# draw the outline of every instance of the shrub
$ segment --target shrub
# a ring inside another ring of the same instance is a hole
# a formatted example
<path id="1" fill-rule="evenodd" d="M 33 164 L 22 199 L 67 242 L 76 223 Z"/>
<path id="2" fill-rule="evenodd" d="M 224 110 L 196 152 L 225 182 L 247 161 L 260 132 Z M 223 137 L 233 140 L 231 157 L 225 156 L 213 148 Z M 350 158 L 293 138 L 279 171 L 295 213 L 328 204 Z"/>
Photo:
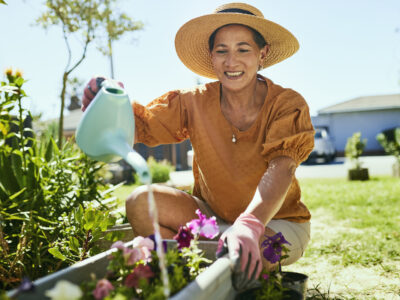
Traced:
<path id="1" fill-rule="evenodd" d="M 110 190 L 96 174 L 103 166 L 89 159 L 73 144 L 67 142 L 61 150 L 52 138 L 38 141 L 30 128 L 24 128 L 23 122 L 30 113 L 22 108 L 21 102 L 25 96 L 22 86 L 25 82 L 20 73 L 14 73 L 10 69 L 7 73 L 7 82 L 1 82 L 0 99 L 0 289 L 12 288 L 19 284 L 23 276 L 35 279 L 74 263 L 99 252 L 95 244 L 109 227 L 115 224 L 117 217 L 109 213 L 113 205 L 112 198 L 109 206 L 104 199 Z M 13 119 L 10 112 L 18 110 L 18 117 Z M 17 132 L 11 132 L 12 123 L 18 127 Z M 8 145 L 5 141 L 12 141 Z"/>
<path id="2" fill-rule="evenodd" d="M 400 163 L 400 126 L 399 128 L 395 128 L 383 131 L 384 132 L 377 134 L 376 138 L 381 145 L 384 149 L 387 154 L 395 156 L 395 157 L 399 165 Z"/>
<path id="3" fill-rule="evenodd" d="M 360 169 L 361 167 L 361 163 L 359 159 L 359 158 L 362 154 L 365 148 L 367 141 L 366 139 L 361 140 L 361 133 L 359 132 L 355 132 L 352 137 L 348 138 L 345 149 L 345 156 L 350 159 L 350 161 L 354 164 L 354 168 L 356 169 Z"/>
<path id="4" fill-rule="evenodd" d="M 174 169 L 174 168 L 169 161 L 165 160 L 158 162 L 152 157 L 150 156 L 147 161 L 148 165 L 152 178 L 152 182 L 155 183 L 160 183 L 167 182 L 170 178 L 170 172 L 175 170 Z"/>

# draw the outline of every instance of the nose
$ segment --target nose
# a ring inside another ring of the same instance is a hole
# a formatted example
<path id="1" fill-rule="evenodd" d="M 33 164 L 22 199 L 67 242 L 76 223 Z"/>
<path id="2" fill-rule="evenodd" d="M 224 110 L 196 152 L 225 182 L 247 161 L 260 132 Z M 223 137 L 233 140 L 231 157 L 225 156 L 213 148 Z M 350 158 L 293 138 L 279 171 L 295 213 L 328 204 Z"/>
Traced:
<path id="1" fill-rule="evenodd" d="M 225 66 L 230 67 L 236 66 L 238 62 L 235 53 L 231 52 L 230 51 L 227 55 L 224 64 L 225 62 Z"/>

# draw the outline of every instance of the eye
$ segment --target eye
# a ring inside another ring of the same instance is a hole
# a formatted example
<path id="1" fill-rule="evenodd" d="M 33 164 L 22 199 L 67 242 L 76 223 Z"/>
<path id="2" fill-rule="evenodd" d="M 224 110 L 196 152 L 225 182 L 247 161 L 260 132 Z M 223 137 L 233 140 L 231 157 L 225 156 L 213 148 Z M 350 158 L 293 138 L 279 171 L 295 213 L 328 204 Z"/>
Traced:
<path id="1" fill-rule="evenodd" d="M 251 51 L 247 49 L 239 49 L 240 54 L 241 53 L 245 53 Z"/>
<path id="2" fill-rule="evenodd" d="M 224 54 L 228 52 L 225 50 L 216 50 L 216 53 L 220 54 Z"/>

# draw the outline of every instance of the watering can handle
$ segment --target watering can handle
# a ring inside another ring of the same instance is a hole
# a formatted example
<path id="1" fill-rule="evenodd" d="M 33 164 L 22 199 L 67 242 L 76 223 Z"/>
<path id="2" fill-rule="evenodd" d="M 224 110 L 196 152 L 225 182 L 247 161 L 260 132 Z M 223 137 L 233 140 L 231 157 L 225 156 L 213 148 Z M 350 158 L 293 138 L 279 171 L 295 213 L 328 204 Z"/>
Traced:
<path id="1" fill-rule="evenodd" d="M 99 91 L 102 87 L 109 87 L 114 88 L 121 89 L 124 87 L 120 85 L 119 82 L 113 79 L 107 79 L 103 77 L 97 77 L 96 80 L 96 85 Z"/>

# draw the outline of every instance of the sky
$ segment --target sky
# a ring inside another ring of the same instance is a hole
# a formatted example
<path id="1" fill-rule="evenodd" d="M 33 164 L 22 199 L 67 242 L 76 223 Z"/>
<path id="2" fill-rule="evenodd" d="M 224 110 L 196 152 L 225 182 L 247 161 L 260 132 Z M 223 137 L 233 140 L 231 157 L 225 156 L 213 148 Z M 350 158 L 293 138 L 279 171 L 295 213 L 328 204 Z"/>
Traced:
<path id="1" fill-rule="evenodd" d="M 300 50 L 287 60 L 263 70 L 261 74 L 278 84 L 295 90 L 304 96 L 309 105 L 311 114 L 315 116 L 320 109 L 361 96 L 394 94 L 400 93 L 400 0 L 304 0 L 300 1 L 290 0 L 251 0 L 243 1 L 260 9 L 266 18 L 283 26 L 296 36 L 300 44 Z M 144 23 L 144 29 L 128 35 L 114 44 L 115 78 L 123 82 L 131 99 L 145 104 L 170 90 L 192 87 L 199 82 L 204 83 L 212 81 L 197 75 L 186 68 L 180 61 L 175 52 L 174 37 L 181 25 L 195 17 L 210 13 L 218 6 L 229 1 L 211 0 L 194 1 L 188 0 L 120 0 L 119 10 Z M 44 0 L 6 0 L 8 6 L 0 5 L 0 69 L 2 73 L 8 67 L 21 69 L 27 81 L 25 90 L 29 97 L 24 104 L 35 114 L 42 113 L 42 119 L 58 118 L 62 75 L 67 62 L 67 52 L 60 27 L 53 27 L 46 30 L 32 24 L 45 11 Z M 110 76 L 109 61 L 93 45 L 88 48 L 87 59 L 71 74 L 86 82 L 94 75 Z M 73 61 L 78 59 L 81 49 L 77 40 L 73 39 Z"/>

